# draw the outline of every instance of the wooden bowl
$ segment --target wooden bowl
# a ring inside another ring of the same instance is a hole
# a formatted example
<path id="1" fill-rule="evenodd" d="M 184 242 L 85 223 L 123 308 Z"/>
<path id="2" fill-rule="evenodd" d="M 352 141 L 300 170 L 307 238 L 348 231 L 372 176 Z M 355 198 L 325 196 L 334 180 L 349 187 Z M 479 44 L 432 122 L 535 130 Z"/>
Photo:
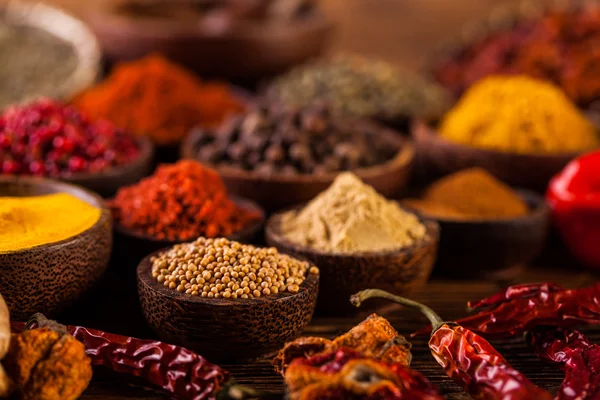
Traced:
<path id="1" fill-rule="evenodd" d="M 63 192 L 68 193 L 102 210 L 100 218 L 92 227 L 68 239 L 12 252 L 0 253 L 0 292 L 6 301 L 11 311 L 11 318 L 18 320 L 25 320 L 37 311 L 51 316 L 72 304 L 100 278 L 107 268 L 112 248 L 112 232 L 110 212 L 101 198 L 95 194 L 82 188 L 62 182 L 47 179 L 26 177 L 13 177 L 1 176 L 0 181 L 0 196 L 33 196 Z M 56 218 L 73 218 L 69 215 L 57 215 Z"/>
<path id="2" fill-rule="evenodd" d="M 303 174 L 294 176 L 280 175 L 266 176 L 243 170 L 213 166 L 220 174 L 229 192 L 234 194 L 252 199 L 268 211 L 275 211 L 301 203 L 307 202 L 326 189 L 333 183 L 337 173 L 318 175 Z M 391 143 L 397 144 L 401 149 L 395 157 L 387 162 L 376 166 L 360 169 L 353 171 L 366 183 L 375 188 L 378 192 L 387 197 L 395 197 L 406 187 L 411 175 L 415 152 L 411 141 L 392 130 L 379 126 L 382 135 L 387 135 Z M 200 133 L 192 133 L 184 142 L 181 149 L 181 158 L 195 159 L 194 149 Z M 356 123 L 370 124 L 363 120 L 361 120 Z"/>
<path id="3" fill-rule="evenodd" d="M 129 164 L 113 167 L 101 172 L 87 173 L 79 173 L 63 177 L 60 179 L 71 183 L 82 186 L 96 192 L 105 197 L 109 197 L 114 195 L 120 187 L 131 185 L 137 182 L 150 173 L 154 154 L 154 146 L 148 138 L 140 137 L 137 139 L 141 150 L 139 156 Z"/>
<path id="4" fill-rule="evenodd" d="M 20 26 L 31 26 L 42 30 L 72 45 L 78 59 L 78 64 L 61 91 L 54 93 L 40 93 L 40 95 L 67 100 L 77 93 L 92 85 L 97 80 L 101 70 L 101 50 L 95 35 L 91 32 L 84 22 L 66 13 L 58 8 L 38 2 L 26 2 L 10 0 L 0 5 L 0 18 L 9 24 Z"/>
<path id="5" fill-rule="evenodd" d="M 436 131 L 425 123 L 420 121 L 414 124 L 412 133 L 417 151 L 417 162 L 428 181 L 464 169 L 474 167 L 482 167 L 499 179 L 511 185 L 541 191 L 545 190 L 550 179 L 564 168 L 568 162 L 579 155 L 578 153 L 544 154 L 517 154 L 476 148 L 452 142 L 438 135 Z"/>
<path id="6" fill-rule="evenodd" d="M 174 241 L 159 239 L 129 229 L 121 225 L 116 221 L 114 222 L 115 244 L 115 254 L 122 260 L 126 260 L 127 263 L 133 263 L 137 265 L 143 257 L 164 248 L 171 247 L 176 244 L 192 241 L 194 239 L 186 240 L 178 240 Z M 233 199 L 236 204 L 241 207 L 248 210 L 254 211 L 260 214 L 260 218 L 240 231 L 228 236 L 228 239 L 246 243 L 250 243 L 258 236 L 262 229 L 266 219 L 264 210 L 255 203 L 246 199 L 233 197 Z"/>
<path id="7" fill-rule="evenodd" d="M 448 277 L 462 278 L 510 279 L 519 273 L 522 267 L 540 253 L 546 242 L 550 228 L 550 211 L 542 195 L 526 190 L 516 190 L 530 208 L 530 213 L 525 216 L 515 218 L 492 220 L 460 220 L 437 218 L 426 215 L 425 218 L 435 218 L 439 224 L 442 232 L 439 247 L 438 259 L 433 273 Z"/>
<path id="8" fill-rule="evenodd" d="M 267 243 L 278 248 L 281 252 L 308 259 L 319 267 L 321 280 L 316 312 L 323 315 L 355 315 L 359 310 L 350 304 L 349 299 L 352 294 L 367 288 L 379 288 L 399 294 L 407 294 L 423 286 L 428 279 L 436 259 L 439 237 L 439 226 L 435 221 L 422 219 L 421 222 L 425 224 L 427 231 L 426 237 L 413 246 L 396 250 L 365 252 L 351 254 L 322 251 L 293 243 L 287 240 L 281 232 L 281 220 L 283 213 L 275 213 L 268 219 L 265 230 Z"/>
<path id="9" fill-rule="evenodd" d="M 323 52 L 333 29 L 332 22 L 320 12 L 316 12 L 309 17 L 278 24 L 240 20 L 205 21 L 155 20 L 129 17 L 117 12 L 128 0 L 121 1 L 97 2 L 87 11 L 85 19 L 98 37 L 107 58 L 112 61 L 137 59 L 153 52 L 161 52 L 171 59 L 195 71 L 202 76 L 224 78 L 228 80 L 250 80 L 255 81 L 263 77 L 275 75 L 310 58 L 318 56 Z"/>
<path id="10" fill-rule="evenodd" d="M 295 338 L 310 321 L 315 308 L 319 283 L 319 275 L 309 274 L 307 278 L 300 286 L 300 291 L 294 294 L 286 293 L 251 299 L 211 299 L 187 295 L 165 287 L 152 278 L 150 258 L 156 252 L 143 259 L 137 269 L 138 289 L 141 305 L 147 321 L 154 331 L 166 342 L 181 345 L 196 351 L 212 361 L 232 361 L 239 362 L 263 356 L 278 350 L 287 342 Z"/>

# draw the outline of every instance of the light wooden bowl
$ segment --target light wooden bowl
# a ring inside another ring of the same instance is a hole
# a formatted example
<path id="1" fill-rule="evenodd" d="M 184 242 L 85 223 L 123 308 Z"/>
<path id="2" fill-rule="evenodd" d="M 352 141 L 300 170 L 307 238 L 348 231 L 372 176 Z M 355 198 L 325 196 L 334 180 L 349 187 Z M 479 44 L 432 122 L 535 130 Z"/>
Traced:
<path id="1" fill-rule="evenodd" d="M 154 331 L 166 342 L 178 344 L 196 351 L 212 361 L 230 361 L 239 362 L 267 355 L 279 349 L 287 342 L 295 338 L 310 321 L 315 307 L 319 283 L 319 275 L 309 274 L 307 278 L 301 285 L 298 293 L 286 293 L 251 299 L 212 299 L 187 295 L 165 287 L 152 278 L 150 258 L 156 252 L 143 259 L 137 268 L 138 290 L 141 304 L 146 320 Z"/>
<path id="2" fill-rule="evenodd" d="M 24 177 L 0 177 L 0 196 L 15 196 L 20 197 L 40 195 L 62 192 L 68 193 L 102 210 L 99 220 L 90 228 L 79 234 L 67 239 L 12 252 L 0 253 L 0 290 L 11 311 L 11 317 L 16 320 L 25 320 L 36 312 L 53 315 L 72 304 L 100 278 L 107 268 L 112 248 L 112 232 L 110 212 L 101 198 L 85 189 L 69 184 L 47 179 Z M 57 215 L 56 218 L 73 218 L 69 215 Z"/>
<path id="3" fill-rule="evenodd" d="M 100 74 L 102 60 L 100 46 L 96 37 L 89 29 L 84 22 L 58 8 L 38 2 L 28 2 L 9 0 L 0 5 L 0 19 L 11 25 L 36 27 L 72 45 L 78 59 L 78 63 L 69 80 L 63 87 L 63 92 L 57 93 L 42 93 L 41 95 L 67 100 L 77 93 L 94 84 Z"/>

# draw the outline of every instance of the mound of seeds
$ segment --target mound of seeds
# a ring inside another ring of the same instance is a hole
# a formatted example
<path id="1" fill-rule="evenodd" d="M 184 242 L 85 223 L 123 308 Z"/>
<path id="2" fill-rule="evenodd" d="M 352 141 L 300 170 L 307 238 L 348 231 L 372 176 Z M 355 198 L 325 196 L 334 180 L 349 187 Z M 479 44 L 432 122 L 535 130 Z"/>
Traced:
<path id="1" fill-rule="evenodd" d="M 287 292 L 296 293 L 309 273 L 319 274 L 318 268 L 310 264 L 279 253 L 276 248 L 261 248 L 232 241 L 223 238 L 211 239 L 201 237 L 193 242 L 176 245 L 168 251 L 151 258 L 152 268 L 152 276 L 166 287 L 194 296 L 231 299 L 242 298 L 246 299 Z"/>

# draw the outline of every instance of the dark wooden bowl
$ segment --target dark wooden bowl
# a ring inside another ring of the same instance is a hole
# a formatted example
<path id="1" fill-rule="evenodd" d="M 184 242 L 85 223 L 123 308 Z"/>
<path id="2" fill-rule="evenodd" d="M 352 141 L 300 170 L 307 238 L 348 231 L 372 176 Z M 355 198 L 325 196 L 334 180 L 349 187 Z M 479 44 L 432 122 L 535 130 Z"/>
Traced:
<path id="1" fill-rule="evenodd" d="M 96 192 L 105 197 L 109 197 L 115 194 L 120 187 L 131 185 L 148 175 L 151 171 L 154 153 L 154 146 L 148 138 L 140 137 L 137 139 L 141 149 L 139 156 L 132 162 L 128 164 L 111 168 L 107 170 L 96 173 L 78 173 L 70 176 L 66 176 L 60 179 L 71 183 L 82 186 Z"/>
<path id="2" fill-rule="evenodd" d="M 203 21 L 153 20 L 129 17 L 116 12 L 125 0 L 108 2 L 98 2 L 86 12 L 85 19 L 98 37 L 107 58 L 112 61 L 136 59 L 153 52 L 161 52 L 171 59 L 195 71 L 202 76 L 224 78 L 230 80 L 255 80 L 283 72 L 292 66 L 319 55 L 323 52 L 333 29 L 333 23 L 318 11 L 308 17 L 277 24 L 239 20 L 234 21 L 225 19 L 218 24 Z"/>
<path id="3" fill-rule="evenodd" d="M 11 25 L 36 27 L 72 45 L 79 63 L 66 83 L 59 90 L 52 93 L 39 93 L 39 95 L 67 100 L 73 95 L 92 85 L 100 75 L 101 67 L 101 52 L 99 42 L 84 22 L 58 8 L 39 2 L 26 2 L 11 0 L 3 2 L 0 6 L 0 19 Z"/>
<path id="4" fill-rule="evenodd" d="M 164 248 L 171 247 L 176 244 L 192 241 L 194 239 L 172 241 L 168 240 L 158 239 L 124 227 L 116 221 L 114 222 L 115 244 L 115 254 L 120 261 L 124 261 L 128 264 L 132 264 L 137 265 L 141 259 L 149 254 Z M 258 212 L 261 218 L 240 231 L 228 236 L 228 239 L 246 243 L 252 242 L 259 234 L 262 231 L 266 218 L 264 210 L 255 203 L 246 199 L 234 197 L 233 200 L 239 206 L 246 209 Z"/>
<path id="5" fill-rule="evenodd" d="M 64 240 L 12 252 L 0 253 L 0 292 L 8 304 L 13 320 L 25 320 L 37 311 L 51 316 L 72 304 L 100 278 L 107 268 L 112 248 L 112 232 L 110 212 L 101 198 L 95 194 L 82 188 L 62 182 L 41 178 L 1 176 L 0 181 L 0 196 L 15 196 L 20 197 L 50 194 L 60 192 L 68 193 L 102 210 L 99 220 L 90 228 L 79 234 Z M 57 215 L 56 218 L 73 218 L 69 215 Z"/>
<path id="6" fill-rule="evenodd" d="M 399 294 L 407 294 L 423 286 L 428 279 L 436 259 L 440 228 L 435 221 L 421 219 L 427 229 L 427 236 L 415 245 L 410 247 L 396 250 L 357 253 L 351 254 L 327 252 L 292 243 L 285 238 L 281 231 L 281 220 L 283 213 L 275 213 L 268 219 L 265 230 L 267 243 L 278 248 L 281 252 L 308 259 L 319 267 L 321 280 L 316 312 L 322 315 L 355 315 L 359 310 L 350 304 L 349 299 L 352 294 L 367 288 L 379 288 Z"/>
<path id="7" fill-rule="evenodd" d="M 212 361 L 228 361 L 239 362 L 267 355 L 279 349 L 287 342 L 295 338 L 311 320 L 316 304 L 319 282 L 319 275 L 309 274 L 307 278 L 300 286 L 300 292 L 293 294 L 287 293 L 252 299 L 211 299 L 190 296 L 165 287 L 152 278 L 150 257 L 157 252 L 143 259 L 137 268 L 138 290 L 141 304 L 146 320 L 154 331 L 166 342 L 178 344 L 196 351 Z"/>
<path id="8" fill-rule="evenodd" d="M 438 218 L 426 215 L 425 218 L 434 218 L 438 221 L 442 233 L 439 246 L 438 260 L 433 273 L 447 277 L 461 278 L 509 279 L 515 276 L 527 262 L 531 261 L 536 255 L 540 253 L 546 242 L 550 228 L 549 218 L 550 211 L 542 195 L 526 190 L 516 190 L 530 207 L 530 213 L 525 216 L 516 218 L 492 220 L 458 220 Z"/>
<path id="9" fill-rule="evenodd" d="M 230 168 L 212 167 L 218 170 L 230 193 L 249 198 L 255 201 L 268 211 L 275 211 L 309 201 L 330 186 L 338 173 L 319 175 L 305 175 L 288 176 L 282 175 L 262 176 L 252 172 Z M 392 130 L 379 126 L 382 135 L 387 135 L 391 143 L 397 144 L 401 149 L 393 159 L 380 165 L 353 171 L 366 183 L 375 188 L 378 192 L 387 197 L 395 197 L 406 187 L 411 175 L 415 152 L 411 141 Z M 181 158 L 195 159 L 194 151 L 199 133 L 189 135 L 181 149 Z M 356 123 L 369 124 L 371 123 L 361 120 Z"/>
<path id="10" fill-rule="evenodd" d="M 499 179 L 511 185 L 539 191 L 545 191 L 549 180 L 564 168 L 568 162 L 579 155 L 578 153 L 550 154 L 517 154 L 476 148 L 452 142 L 439 136 L 436 131 L 424 122 L 418 121 L 413 126 L 413 137 L 417 151 L 417 163 L 427 180 L 432 180 L 444 175 L 468 168 L 475 167 L 482 167 Z"/>

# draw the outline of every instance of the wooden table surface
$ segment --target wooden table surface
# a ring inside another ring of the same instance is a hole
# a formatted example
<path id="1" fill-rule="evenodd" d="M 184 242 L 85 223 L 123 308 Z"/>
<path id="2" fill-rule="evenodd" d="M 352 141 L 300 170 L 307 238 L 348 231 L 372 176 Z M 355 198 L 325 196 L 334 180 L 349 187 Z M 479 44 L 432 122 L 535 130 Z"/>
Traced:
<path id="1" fill-rule="evenodd" d="M 464 22 L 485 14 L 492 6 L 504 2 L 497 0 L 323 0 L 324 9 L 338 22 L 338 30 L 332 51 L 354 51 L 387 59 L 397 64 L 417 68 L 440 41 L 457 32 Z M 151 336 L 139 314 L 135 315 L 124 314 L 120 306 L 127 299 L 109 284 L 102 288 L 103 293 L 90 298 L 66 315 L 62 321 L 130 334 Z M 454 319 L 465 315 L 465 301 L 483 297 L 498 290 L 502 284 L 482 281 L 449 281 L 435 277 L 429 284 L 413 297 L 426 303 L 448 319 Z M 556 390 L 562 378 L 560 371 L 537 360 L 518 337 L 514 340 L 494 342 L 500 352 L 504 354 L 514 367 L 521 370 L 537 384 L 550 390 Z M 140 399 L 150 400 L 168 398 L 153 390 L 139 387 L 112 376 L 99 373 L 81 399 L 93 400 Z M 560 264 L 558 269 L 550 268 L 547 262 L 537 263 L 546 267 L 530 267 L 516 280 L 522 282 L 549 280 L 569 286 L 579 286 L 595 281 L 596 277 L 574 266 L 570 260 L 555 263 Z M 422 372 L 443 391 L 449 399 L 469 399 L 467 395 L 445 376 L 427 349 L 425 339 L 413 340 L 414 368 Z M 225 365 L 239 382 L 260 389 L 283 392 L 282 379 L 273 372 L 268 358 L 243 365 Z M 349 329 L 368 315 L 364 313 L 353 318 L 314 318 L 304 334 L 326 337 L 332 337 Z M 393 306 L 379 311 L 404 335 L 424 325 L 425 320 L 419 315 Z M 87 5 L 85 0 L 51 0 L 51 2 L 71 8 L 76 12 Z M 600 329 L 591 328 L 587 330 L 594 341 L 600 341 Z M 115 265 L 119 268 L 134 268 L 130 266 Z M 130 293 L 135 293 L 135 287 L 129 287 Z"/>

